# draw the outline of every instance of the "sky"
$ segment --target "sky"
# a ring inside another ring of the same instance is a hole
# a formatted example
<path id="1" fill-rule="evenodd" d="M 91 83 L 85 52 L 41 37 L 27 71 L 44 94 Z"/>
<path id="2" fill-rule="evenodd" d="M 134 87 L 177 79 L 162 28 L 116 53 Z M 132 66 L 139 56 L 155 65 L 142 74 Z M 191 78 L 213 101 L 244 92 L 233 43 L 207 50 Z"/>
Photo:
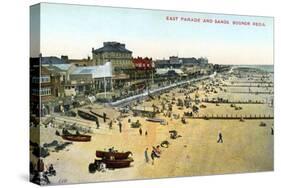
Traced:
<path id="1" fill-rule="evenodd" d="M 133 57 L 151 57 L 154 59 L 167 59 L 171 56 L 188 57 L 207 57 L 210 63 L 219 64 L 273 64 L 273 17 L 267 17 L 245 16 L 184 12 L 121 8 L 75 5 L 50 4 L 43 3 L 40 7 L 40 51 L 43 56 L 56 56 L 67 55 L 71 58 L 76 59 L 81 59 L 91 55 L 91 48 L 96 49 L 102 47 L 104 41 L 117 41 L 125 44 L 127 49 L 133 51 Z M 249 22 L 251 25 L 235 25 L 231 23 L 234 21 L 240 21 Z M 195 18 L 200 19 L 200 22 L 183 21 L 181 18 Z M 214 24 L 215 20 L 227 20 L 230 24 Z M 31 30 L 37 31 L 38 24 L 31 24 Z M 253 22 L 263 23 L 265 26 L 252 26 Z M 167 20 L 167 16 L 172 17 L 178 17 L 177 21 Z M 31 17 L 38 16 L 38 11 L 31 11 Z M 39 54 L 32 54 L 37 51 L 32 49 L 33 46 L 31 42 L 31 57 Z M 202 21 L 205 19 L 212 19 L 214 23 L 206 23 Z"/>

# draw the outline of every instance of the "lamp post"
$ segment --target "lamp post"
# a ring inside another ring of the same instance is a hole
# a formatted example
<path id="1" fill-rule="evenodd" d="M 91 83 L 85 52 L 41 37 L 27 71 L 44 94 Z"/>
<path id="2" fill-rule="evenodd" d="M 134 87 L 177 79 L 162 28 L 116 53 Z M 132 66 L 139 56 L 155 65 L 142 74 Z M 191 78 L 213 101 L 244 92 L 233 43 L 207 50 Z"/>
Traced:
<path id="1" fill-rule="evenodd" d="M 105 100 L 106 98 L 106 87 L 107 85 L 105 77 L 104 78 L 104 88 Z"/>

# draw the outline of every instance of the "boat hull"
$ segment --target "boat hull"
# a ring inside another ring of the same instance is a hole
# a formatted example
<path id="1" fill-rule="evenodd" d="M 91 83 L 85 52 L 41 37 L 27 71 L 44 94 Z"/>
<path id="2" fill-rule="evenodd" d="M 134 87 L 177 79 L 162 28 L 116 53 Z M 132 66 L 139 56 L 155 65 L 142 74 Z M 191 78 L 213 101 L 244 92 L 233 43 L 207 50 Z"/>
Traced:
<path id="1" fill-rule="evenodd" d="M 100 151 L 96 151 L 96 157 L 101 158 L 109 159 L 113 158 L 117 160 L 120 160 L 127 159 L 131 153 L 132 152 L 127 151 L 129 152 L 120 153 L 122 152 L 110 152 Z"/>
<path id="2" fill-rule="evenodd" d="M 102 162 L 106 164 L 106 168 L 125 168 L 130 167 L 130 163 L 134 161 L 132 159 L 118 160 L 113 160 L 103 159 Z"/>
<path id="3" fill-rule="evenodd" d="M 83 118 L 87 120 L 96 121 L 97 123 L 98 120 L 96 116 L 88 112 L 80 110 L 78 110 L 78 115 Z"/>
<path id="4" fill-rule="evenodd" d="M 91 136 L 89 135 L 62 135 L 62 138 L 65 140 L 73 141 L 78 142 L 90 142 L 91 140 Z"/>
<path id="5" fill-rule="evenodd" d="M 164 122 L 164 120 L 163 119 L 155 118 L 147 118 L 146 121 L 154 122 L 159 123 Z"/>

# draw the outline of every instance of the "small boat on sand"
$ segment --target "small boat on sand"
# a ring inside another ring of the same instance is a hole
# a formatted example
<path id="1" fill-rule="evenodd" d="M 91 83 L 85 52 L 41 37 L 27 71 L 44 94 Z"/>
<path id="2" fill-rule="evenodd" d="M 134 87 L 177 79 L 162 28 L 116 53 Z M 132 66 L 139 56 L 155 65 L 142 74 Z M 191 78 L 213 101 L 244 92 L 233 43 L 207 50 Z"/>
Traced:
<path id="1" fill-rule="evenodd" d="M 105 159 L 101 160 L 101 161 L 106 164 L 106 168 L 124 168 L 129 167 L 131 162 L 133 162 L 133 159 L 116 160 Z"/>
<path id="2" fill-rule="evenodd" d="M 110 118 L 106 117 L 106 115 L 105 113 L 105 116 L 100 114 L 97 113 L 91 110 L 90 109 L 90 113 L 91 113 L 95 116 L 102 118 L 104 118 L 105 117 L 105 119 L 109 120 L 108 119 Z"/>
<path id="3" fill-rule="evenodd" d="M 62 138 L 65 140 L 73 141 L 78 142 L 87 142 L 91 141 L 91 136 L 89 135 L 62 135 Z"/>
<path id="4" fill-rule="evenodd" d="M 97 150 L 96 153 L 96 157 L 106 159 L 111 159 L 120 160 L 127 159 L 131 153 L 132 156 L 132 152 L 129 151 L 125 152 L 111 152 L 101 151 Z"/>
<path id="5" fill-rule="evenodd" d="M 98 121 L 98 118 L 93 114 L 92 114 L 89 112 L 82 110 L 78 110 L 78 115 L 83 118 L 88 120 L 97 121 Z"/>
<path id="6" fill-rule="evenodd" d="M 156 118 L 147 118 L 146 121 L 154 122 L 159 123 L 164 122 L 164 119 Z"/>

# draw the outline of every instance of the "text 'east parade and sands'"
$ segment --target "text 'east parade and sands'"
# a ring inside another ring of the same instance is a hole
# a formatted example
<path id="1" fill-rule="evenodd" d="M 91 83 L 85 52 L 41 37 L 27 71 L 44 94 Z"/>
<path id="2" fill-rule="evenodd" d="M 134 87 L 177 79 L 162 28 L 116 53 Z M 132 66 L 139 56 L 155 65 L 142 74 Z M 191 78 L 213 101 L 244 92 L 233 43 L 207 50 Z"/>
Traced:
<path id="1" fill-rule="evenodd" d="M 180 21 L 185 22 L 202 23 L 216 24 L 229 25 L 246 26 L 266 26 L 265 23 L 256 21 L 257 22 L 249 21 L 243 21 L 235 20 L 219 19 L 205 18 L 187 17 L 170 16 L 166 16 L 166 20 L 169 21 L 175 21 L 173 22 Z"/>

